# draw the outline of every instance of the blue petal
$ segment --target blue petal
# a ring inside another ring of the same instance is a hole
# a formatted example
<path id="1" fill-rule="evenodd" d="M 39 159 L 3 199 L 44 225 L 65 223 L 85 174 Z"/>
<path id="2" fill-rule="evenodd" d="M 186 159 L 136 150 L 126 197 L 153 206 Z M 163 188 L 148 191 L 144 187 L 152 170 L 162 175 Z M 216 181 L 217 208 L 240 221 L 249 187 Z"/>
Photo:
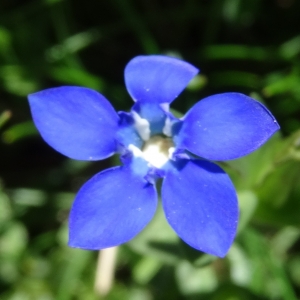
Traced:
<path id="1" fill-rule="evenodd" d="M 131 144 L 139 148 L 141 148 L 143 144 L 143 142 L 135 128 L 134 124 L 134 120 L 130 113 L 128 113 L 120 111 L 121 112 L 118 112 L 120 118 L 118 131 L 117 134 L 117 138 L 116 138 L 121 147 L 127 148 Z"/>
<path id="2" fill-rule="evenodd" d="M 137 112 L 140 117 L 147 120 L 149 122 L 150 128 L 151 136 L 157 134 L 162 134 L 163 132 L 163 128 L 164 128 L 167 116 L 166 112 L 159 105 L 155 103 L 142 103 L 138 102 L 133 106 L 132 111 L 133 111 Z"/>
<path id="3" fill-rule="evenodd" d="M 131 239 L 143 229 L 152 218 L 155 212 L 157 203 L 157 197 L 155 187 L 144 180 L 143 177 L 134 175 L 129 167 L 114 167 L 96 175 L 83 186 L 77 195 L 70 214 L 69 226 L 70 230 L 69 237 L 69 246 L 87 249 L 96 250 L 114 246 L 124 243 Z"/>
<path id="4" fill-rule="evenodd" d="M 28 96 L 34 122 L 45 141 L 56 150 L 65 155 L 71 158 L 81 160 L 99 160 L 110 156 L 116 151 L 115 136 L 118 124 L 118 116 L 109 102 L 100 94 L 88 88 L 65 86 L 67 87 L 63 87 L 48 89 Z"/>
<path id="5" fill-rule="evenodd" d="M 182 162 L 173 171 L 168 173 L 163 183 L 162 192 L 163 207 L 168 221 L 171 226 L 176 232 L 186 243 L 195 248 L 204 252 L 224 258 L 232 243 L 236 233 L 238 218 L 238 209 L 237 198 L 233 184 L 227 174 L 219 167 L 211 162 L 199 160 L 187 160 Z"/>
<path id="6" fill-rule="evenodd" d="M 183 121 L 182 127 L 178 135 L 175 139 L 178 148 L 184 148 L 197 155 L 212 160 L 228 160 L 235 159 L 250 153 L 255 150 L 268 140 L 274 132 L 278 130 L 279 126 L 272 114 L 262 104 L 247 96 L 237 93 L 225 93 L 212 96 L 204 99 L 199 102 L 190 109 Z"/>
<path id="7" fill-rule="evenodd" d="M 127 89 L 134 101 L 158 103 L 170 103 L 179 95 L 193 77 L 198 73 L 198 69 L 188 63 L 175 58 L 165 56 L 153 55 L 151 56 L 139 56 L 131 60 L 127 65 L 125 69 L 125 81 Z"/>

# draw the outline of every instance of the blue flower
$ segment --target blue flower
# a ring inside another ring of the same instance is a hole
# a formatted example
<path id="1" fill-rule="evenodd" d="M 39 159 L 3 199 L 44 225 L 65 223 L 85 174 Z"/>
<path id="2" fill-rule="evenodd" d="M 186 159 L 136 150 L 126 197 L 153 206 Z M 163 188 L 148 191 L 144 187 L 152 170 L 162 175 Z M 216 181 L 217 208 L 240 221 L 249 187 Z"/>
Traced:
<path id="1" fill-rule="evenodd" d="M 87 249 L 101 249 L 118 245 L 128 241 L 140 232 L 152 218 L 156 210 L 157 198 L 155 183 L 158 178 L 163 178 L 161 193 L 163 209 L 170 225 L 183 241 L 198 250 L 221 257 L 225 256 L 235 237 L 238 220 L 238 208 L 236 192 L 228 175 L 217 165 L 212 162 L 235 159 L 250 153 L 266 142 L 279 127 L 271 113 L 260 103 L 247 96 L 237 93 L 225 93 L 208 97 L 195 104 L 182 119 L 178 119 L 169 112 L 169 105 L 182 91 L 198 72 L 195 67 L 181 60 L 164 56 L 138 56 L 130 61 L 125 69 L 125 81 L 127 89 L 135 103 L 129 113 L 123 112 L 116 113 L 112 106 L 104 96 L 88 88 L 68 86 L 48 89 L 28 96 L 34 122 L 45 141 L 60 153 L 77 160 L 102 160 L 116 153 L 121 154 L 122 166 L 114 167 L 96 174 L 79 190 L 70 213 L 69 228 L 69 246 Z"/>

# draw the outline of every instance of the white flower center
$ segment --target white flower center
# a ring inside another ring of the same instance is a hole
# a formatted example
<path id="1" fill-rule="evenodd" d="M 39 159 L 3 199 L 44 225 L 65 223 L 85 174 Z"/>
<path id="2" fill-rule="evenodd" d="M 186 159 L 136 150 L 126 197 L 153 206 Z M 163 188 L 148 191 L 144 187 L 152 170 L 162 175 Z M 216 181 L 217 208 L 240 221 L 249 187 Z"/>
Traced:
<path id="1" fill-rule="evenodd" d="M 153 166 L 157 168 L 161 168 L 168 160 L 172 158 L 172 155 L 175 149 L 174 146 L 172 139 L 167 137 L 159 136 L 151 136 L 150 139 L 145 142 L 141 150 L 131 144 L 129 148 L 135 156 L 143 157 L 143 158 Z"/>

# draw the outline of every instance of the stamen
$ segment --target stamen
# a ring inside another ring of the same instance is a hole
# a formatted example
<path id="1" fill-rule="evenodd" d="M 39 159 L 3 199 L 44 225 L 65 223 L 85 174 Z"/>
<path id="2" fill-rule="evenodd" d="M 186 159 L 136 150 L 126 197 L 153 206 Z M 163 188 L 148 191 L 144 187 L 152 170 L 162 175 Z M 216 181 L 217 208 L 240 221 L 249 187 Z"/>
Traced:
<path id="1" fill-rule="evenodd" d="M 143 153 L 138 147 L 132 144 L 131 143 L 128 147 L 128 151 L 129 149 L 135 157 L 140 157 L 144 158 Z"/>
<path id="2" fill-rule="evenodd" d="M 162 131 L 163 131 L 163 134 L 167 135 L 165 136 L 171 137 L 172 135 L 172 123 L 171 119 L 167 117 L 165 121 L 165 124 Z"/>
<path id="3" fill-rule="evenodd" d="M 150 130 L 150 125 L 148 121 L 148 120 L 141 118 L 139 114 L 137 112 L 133 111 L 131 111 L 132 116 L 134 120 L 134 124 L 135 128 L 140 136 L 144 141 L 148 141 L 149 140 L 151 131 Z"/>
<path id="4" fill-rule="evenodd" d="M 171 147 L 168 149 L 168 153 L 169 155 L 168 156 L 171 161 L 173 158 L 173 154 L 175 151 L 175 147 Z"/>
<path id="5" fill-rule="evenodd" d="M 151 165 L 157 168 L 161 168 L 165 164 L 172 158 L 173 153 L 175 149 L 173 142 L 171 138 L 157 135 L 158 136 L 152 136 L 146 143 L 145 141 L 144 145 L 142 149 L 140 149 L 131 143 L 128 147 L 128 151 L 129 149 L 135 157 L 140 157 L 144 159 Z"/>
<path id="6" fill-rule="evenodd" d="M 170 155 L 169 154 L 172 148 L 174 149 L 174 145 L 172 139 L 171 139 L 167 137 L 157 136 L 152 136 L 144 145 L 142 150 L 143 154 L 143 157 L 151 164 L 155 167 L 157 168 L 161 168 L 170 159 Z"/>

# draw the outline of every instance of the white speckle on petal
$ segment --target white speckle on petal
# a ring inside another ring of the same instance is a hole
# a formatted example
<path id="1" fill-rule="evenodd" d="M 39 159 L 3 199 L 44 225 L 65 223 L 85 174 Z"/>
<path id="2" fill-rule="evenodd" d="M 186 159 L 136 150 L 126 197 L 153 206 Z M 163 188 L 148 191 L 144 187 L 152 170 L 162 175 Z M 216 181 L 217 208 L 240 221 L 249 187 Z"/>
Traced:
<path id="1" fill-rule="evenodd" d="M 150 130 L 150 125 L 148 121 L 148 120 L 141 118 L 139 114 L 134 111 L 131 112 L 131 113 L 134 120 L 134 124 L 135 128 L 142 139 L 145 141 L 149 140 L 151 131 Z"/>

